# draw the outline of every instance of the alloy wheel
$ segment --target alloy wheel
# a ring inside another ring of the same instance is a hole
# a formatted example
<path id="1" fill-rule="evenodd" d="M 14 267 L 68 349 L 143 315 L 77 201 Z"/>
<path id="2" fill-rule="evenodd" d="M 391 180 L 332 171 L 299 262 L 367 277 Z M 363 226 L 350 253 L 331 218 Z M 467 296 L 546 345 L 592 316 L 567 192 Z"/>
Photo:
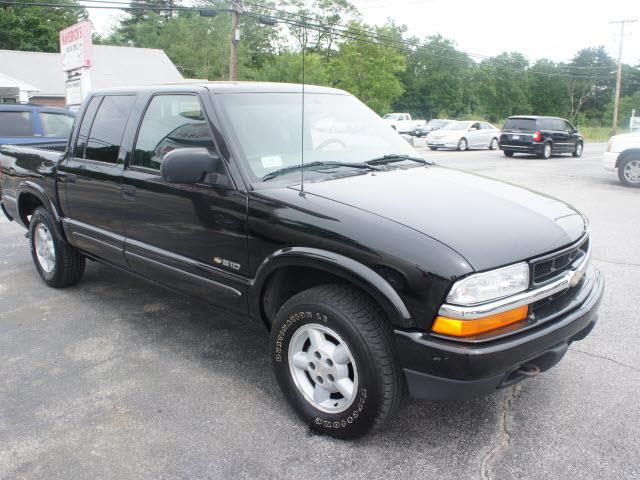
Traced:
<path id="1" fill-rule="evenodd" d="M 636 184 L 640 184 L 640 160 L 633 160 L 629 162 L 624 166 L 623 174 L 625 178 L 629 183 Z"/>
<path id="2" fill-rule="evenodd" d="M 301 327 L 296 331 L 289 344 L 288 357 L 289 367 L 291 375 L 297 388 L 307 401 L 315 408 L 326 413 L 341 413 L 350 407 L 356 397 L 358 389 L 358 371 L 353 357 L 348 346 L 336 332 L 320 324 L 308 324 Z"/>
<path id="3" fill-rule="evenodd" d="M 41 223 L 36 226 L 34 233 L 34 245 L 38 262 L 43 271 L 50 274 L 55 268 L 55 245 L 51 234 L 47 227 Z"/>

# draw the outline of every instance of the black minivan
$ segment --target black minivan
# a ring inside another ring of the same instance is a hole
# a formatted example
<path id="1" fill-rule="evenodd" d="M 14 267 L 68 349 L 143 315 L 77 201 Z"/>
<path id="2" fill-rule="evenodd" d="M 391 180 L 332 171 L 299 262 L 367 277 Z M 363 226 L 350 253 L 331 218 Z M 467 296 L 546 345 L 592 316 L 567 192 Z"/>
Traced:
<path id="1" fill-rule="evenodd" d="M 515 153 L 522 153 L 535 154 L 542 158 L 549 159 L 553 154 L 570 153 L 575 157 L 581 157 L 585 140 L 570 122 L 562 118 L 541 116 L 511 116 L 506 120 L 500 136 L 499 145 L 505 156 L 510 157 Z"/>

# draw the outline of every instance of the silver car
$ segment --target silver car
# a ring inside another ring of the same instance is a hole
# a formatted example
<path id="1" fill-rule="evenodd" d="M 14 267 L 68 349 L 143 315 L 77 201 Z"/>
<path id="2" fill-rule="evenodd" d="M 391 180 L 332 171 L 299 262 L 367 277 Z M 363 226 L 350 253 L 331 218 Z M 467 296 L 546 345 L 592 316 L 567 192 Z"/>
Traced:
<path id="1" fill-rule="evenodd" d="M 427 146 L 432 150 L 436 150 L 440 148 L 455 149 L 462 151 L 469 149 L 482 148 L 487 148 L 494 150 L 498 148 L 499 129 L 489 123 L 481 121 L 459 121 L 448 125 L 436 131 L 430 133 L 427 137 Z"/>

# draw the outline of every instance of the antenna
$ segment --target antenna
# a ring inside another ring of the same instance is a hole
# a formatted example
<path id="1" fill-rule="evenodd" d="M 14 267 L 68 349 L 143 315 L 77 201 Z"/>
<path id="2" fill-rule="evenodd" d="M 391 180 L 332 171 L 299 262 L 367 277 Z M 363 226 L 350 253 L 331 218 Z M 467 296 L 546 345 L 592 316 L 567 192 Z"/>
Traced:
<path id="1" fill-rule="evenodd" d="M 302 59 L 302 103 L 301 107 L 302 112 L 301 117 L 301 185 L 300 196 L 305 196 L 304 183 L 304 149 L 305 107 L 305 43 L 307 43 L 302 41 L 306 38 L 306 29 L 303 23 L 303 33 L 301 37 Z"/>

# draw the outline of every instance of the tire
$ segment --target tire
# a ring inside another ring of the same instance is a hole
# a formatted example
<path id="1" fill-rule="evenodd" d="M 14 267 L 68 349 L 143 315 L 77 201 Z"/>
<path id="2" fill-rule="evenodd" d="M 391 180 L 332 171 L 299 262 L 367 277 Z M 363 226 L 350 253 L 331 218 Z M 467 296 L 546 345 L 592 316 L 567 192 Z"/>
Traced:
<path id="1" fill-rule="evenodd" d="M 460 139 L 457 146 L 457 150 L 459 151 L 463 151 L 467 150 L 468 146 L 468 143 L 466 139 L 465 138 L 461 138 L 463 139 Z"/>
<path id="2" fill-rule="evenodd" d="M 551 144 L 547 142 L 547 143 L 544 144 L 542 152 L 537 156 L 540 158 L 545 159 L 549 159 L 551 156 L 553 152 L 553 148 Z"/>
<path id="3" fill-rule="evenodd" d="M 437 151 L 438 149 L 438 147 L 428 147 L 433 151 Z"/>
<path id="4" fill-rule="evenodd" d="M 271 333 L 271 353 L 274 372 L 284 396 L 299 416 L 314 430 L 338 438 L 356 438 L 380 426 L 394 414 L 400 404 L 404 390 L 404 380 L 395 355 L 392 329 L 379 306 L 359 290 L 346 285 L 322 285 L 296 294 L 284 304 L 275 317 Z M 345 388 L 337 389 L 340 381 Z M 315 337 L 315 345 L 310 342 Z"/>
<path id="5" fill-rule="evenodd" d="M 581 157 L 581 156 L 583 152 L 583 147 L 584 147 L 582 142 L 577 142 L 574 152 L 572 152 L 572 156 L 577 158 Z"/>
<path id="6" fill-rule="evenodd" d="M 503 154 L 507 157 L 513 157 L 514 153 L 515 152 L 509 151 L 505 151 L 507 150 L 503 151 Z"/>
<path id="7" fill-rule="evenodd" d="M 498 139 L 494 137 L 491 141 L 489 147 L 490 150 L 494 150 L 498 149 L 499 143 Z"/>
<path id="8" fill-rule="evenodd" d="M 640 157 L 630 157 L 621 161 L 618 167 L 618 173 L 619 179 L 624 186 L 635 188 L 640 188 Z"/>
<path id="9" fill-rule="evenodd" d="M 85 258 L 73 247 L 68 244 L 60 237 L 50 213 L 44 207 L 38 207 L 31 218 L 29 226 L 29 241 L 32 258 L 39 275 L 48 286 L 56 288 L 64 288 L 77 284 L 82 277 L 85 266 Z"/>

